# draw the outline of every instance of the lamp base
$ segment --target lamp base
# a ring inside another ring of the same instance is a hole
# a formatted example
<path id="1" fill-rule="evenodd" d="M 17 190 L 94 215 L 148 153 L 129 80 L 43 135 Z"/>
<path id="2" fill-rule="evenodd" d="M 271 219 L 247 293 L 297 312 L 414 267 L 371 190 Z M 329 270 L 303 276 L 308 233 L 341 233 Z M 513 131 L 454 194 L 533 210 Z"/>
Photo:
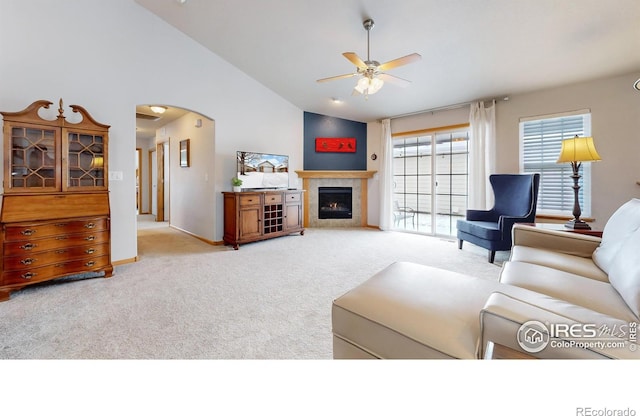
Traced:
<path id="1" fill-rule="evenodd" d="M 591 228 L 587 223 L 581 220 L 580 220 L 573 219 L 564 224 L 565 228 L 571 229 L 586 230 L 590 230 Z"/>

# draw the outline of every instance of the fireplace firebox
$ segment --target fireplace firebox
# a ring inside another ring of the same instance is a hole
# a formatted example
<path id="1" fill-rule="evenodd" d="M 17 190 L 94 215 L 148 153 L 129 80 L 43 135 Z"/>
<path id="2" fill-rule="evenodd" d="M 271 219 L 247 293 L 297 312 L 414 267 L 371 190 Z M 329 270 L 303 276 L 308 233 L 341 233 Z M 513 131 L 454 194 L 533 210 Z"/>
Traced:
<path id="1" fill-rule="evenodd" d="M 318 219 L 352 219 L 352 187 L 319 187 L 318 191 L 319 202 Z"/>

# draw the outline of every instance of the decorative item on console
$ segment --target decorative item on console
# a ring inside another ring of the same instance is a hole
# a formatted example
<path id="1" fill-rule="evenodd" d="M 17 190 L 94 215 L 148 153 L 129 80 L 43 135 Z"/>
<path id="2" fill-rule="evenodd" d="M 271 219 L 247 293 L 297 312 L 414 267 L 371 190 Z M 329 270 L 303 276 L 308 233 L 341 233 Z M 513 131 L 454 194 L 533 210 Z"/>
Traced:
<path id="1" fill-rule="evenodd" d="M 243 189 L 241 187 L 243 183 L 243 181 L 242 180 L 236 177 L 235 177 L 231 179 L 231 182 L 233 187 L 233 191 L 235 192 L 239 192 Z"/>

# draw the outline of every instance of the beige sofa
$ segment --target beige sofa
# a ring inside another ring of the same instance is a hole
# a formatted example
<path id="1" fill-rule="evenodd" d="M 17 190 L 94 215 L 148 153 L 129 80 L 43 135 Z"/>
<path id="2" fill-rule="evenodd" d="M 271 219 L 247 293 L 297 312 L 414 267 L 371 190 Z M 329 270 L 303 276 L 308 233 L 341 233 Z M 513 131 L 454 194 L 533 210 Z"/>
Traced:
<path id="1" fill-rule="evenodd" d="M 334 358 L 495 358 L 497 352 L 508 357 L 530 356 L 541 358 L 640 358 L 637 347 L 636 332 L 640 311 L 640 200 L 633 199 L 619 209 L 608 221 L 601 238 L 564 231 L 546 230 L 518 223 L 513 230 L 513 244 L 510 259 L 504 264 L 499 281 L 492 281 L 412 263 L 394 263 L 365 282 L 334 301 L 332 307 Z"/>

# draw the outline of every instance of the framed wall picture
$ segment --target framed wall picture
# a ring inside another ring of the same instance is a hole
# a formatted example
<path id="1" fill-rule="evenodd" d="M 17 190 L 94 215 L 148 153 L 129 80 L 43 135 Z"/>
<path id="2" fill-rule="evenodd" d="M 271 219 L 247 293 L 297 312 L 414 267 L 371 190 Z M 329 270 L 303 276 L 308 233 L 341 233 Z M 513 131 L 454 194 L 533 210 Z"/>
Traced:
<path id="1" fill-rule="evenodd" d="M 188 139 L 180 141 L 180 166 L 183 167 L 189 167 L 190 165 L 190 139 Z"/>
<path id="2" fill-rule="evenodd" d="M 356 138 L 316 138 L 315 147 L 316 152 L 331 152 L 335 153 L 356 152 Z"/>

